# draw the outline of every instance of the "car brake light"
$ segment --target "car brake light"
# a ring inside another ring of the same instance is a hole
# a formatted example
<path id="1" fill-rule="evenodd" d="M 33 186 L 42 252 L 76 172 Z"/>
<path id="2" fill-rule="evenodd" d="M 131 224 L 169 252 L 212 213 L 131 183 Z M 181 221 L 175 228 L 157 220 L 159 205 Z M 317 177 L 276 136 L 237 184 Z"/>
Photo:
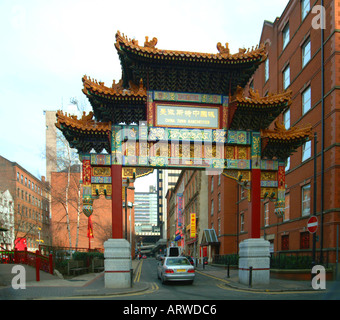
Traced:
<path id="1" fill-rule="evenodd" d="M 174 273 L 174 270 L 170 269 L 168 269 L 164 271 L 166 272 L 164 273 Z"/>
<path id="2" fill-rule="evenodd" d="M 195 273 L 195 270 L 194 269 L 190 269 L 189 268 L 188 273 Z"/>

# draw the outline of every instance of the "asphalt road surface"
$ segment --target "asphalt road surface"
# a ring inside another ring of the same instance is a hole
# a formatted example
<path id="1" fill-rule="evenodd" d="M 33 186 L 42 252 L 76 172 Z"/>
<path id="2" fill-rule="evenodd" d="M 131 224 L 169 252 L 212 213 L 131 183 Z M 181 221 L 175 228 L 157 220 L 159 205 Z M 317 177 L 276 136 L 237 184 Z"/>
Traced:
<path id="1" fill-rule="evenodd" d="M 135 275 L 135 281 L 141 281 L 150 283 L 150 287 L 147 291 L 136 293 L 132 293 L 119 296 L 103 297 L 91 297 L 92 299 L 115 300 L 133 300 L 152 301 L 156 300 L 171 301 L 186 301 L 193 300 L 202 302 L 206 301 L 210 306 L 215 301 L 219 301 L 218 305 L 223 305 L 223 300 L 315 300 L 321 300 L 340 299 L 340 290 L 328 290 L 327 293 L 314 291 L 306 292 L 252 292 L 245 290 L 239 290 L 226 286 L 223 279 L 217 278 L 197 270 L 195 280 L 193 284 L 189 284 L 185 282 L 169 282 L 163 285 L 157 275 L 157 260 L 153 258 L 142 259 L 141 270 Z"/>

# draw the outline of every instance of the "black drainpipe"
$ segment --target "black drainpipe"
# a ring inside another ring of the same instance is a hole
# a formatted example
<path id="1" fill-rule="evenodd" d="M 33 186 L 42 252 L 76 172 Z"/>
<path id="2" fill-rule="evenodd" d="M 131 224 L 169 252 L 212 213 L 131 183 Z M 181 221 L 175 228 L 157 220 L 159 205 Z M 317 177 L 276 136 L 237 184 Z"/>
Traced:
<path id="1" fill-rule="evenodd" d="M 321 195 L 320 208 L 321 212 L 320 231 L 320 264 L 324 263 L 323 262 L 323 233 L 324 199 L 324 142 L 325 138 L 324 137 L 325 124 L 324 111 L 325 113 L 324 106 L 324 23 L 325 23 L 323 14 L 325 11 L 321 12 L 321 72 L 321 128 Z M 321 7 L 324 11 L 324 1 L 321 0 Z"/>

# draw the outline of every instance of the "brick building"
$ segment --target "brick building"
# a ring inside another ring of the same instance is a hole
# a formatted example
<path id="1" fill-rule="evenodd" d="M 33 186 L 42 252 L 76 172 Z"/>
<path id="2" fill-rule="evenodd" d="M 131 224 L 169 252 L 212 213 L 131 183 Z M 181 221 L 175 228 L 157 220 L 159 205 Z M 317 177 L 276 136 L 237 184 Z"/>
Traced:
<path id="1" fill-rule="evenodd" d="M 208 176 L 208 193 L 209 197 L 208 204 L 208 227 L 211 229 L 215 229 L 218 240 L 220 244 L 218 247 L 215 246 L 212 254 L 232 254 L 238 252 L 239 235 L 241 231 L 238 222 L 238 203 L 237 198 L 238 186 L 237 182 L 221 174 L 213 175 Z"/>
<path id="2" fill-rule="evenodd" d="M 91 218 L 93 238 L 88 238 L 88 232 L 89 220 L 83 212 L 82 191 L 80 167 L 75 165 L 71 167 L 69 182 L 68 203 L 68 219 L 66 213 L 66 190 L 68 178 L 67 170 L 60 172 L 51 172 L 51 206 L 52 210 L 51 229 L 51 233 L 53 237 L 53 246 L 62 247 L 71 247 L 81 249 L 103 249 L 105 241 L 112 237 L 112 224 L 111 201 L 107 199 L 102 195 L 93 202 L 93 211 Z M 134 254 L 134 207 L 131 211 L 132 221 L 132 254 Z M 128 201 L 134 202 L 134 190 L 127 189 L 127 195 Z M 130 215 L 130 208 L 127 211 L 127 235 L 129 241 L 130 229 L 129 217 Z M 125 231 L 125 209 L 123 206 L 123 227 Z M 124 198 L 124 187 L 123 189 L 123 200 Z"/>
<path id="3" fill-rule="evenodd" d="M 204 170 L 182 170 L 174 187 L 169 189 L 166 196 L 167 200 L 167 238 L 169 242 L 168 245 L 172 242 L 183 248 L 185 254 L 190 255 L 195 257 L 199 257 L 201 252 L 200 250 L 202 243 L 204 230 L 208 229 L 208 176 Z M 191 237 L 191 213 L 196 213 L 196 237 Z M 208 242 L 206 245 L 211 246 Z"/>
<path id="4" fill-rule="evenodd" d="M 15 238 L 14 236 L 15 232 L 14 223 L 14 203 L 13 198 L 8 190 L 4 191 L 0 191 L 0 250 L 12 250 L 14 247 Z"/>
<path id="5" fill-rule="evenodd" d="M 21 238 L 25 238 L 28 250 L 33 251 L 38 249 L 40 244 L 50 245 L 52 239 L 50 233 L 50 211 L 49 207 L 50 191 L 49 183 L 45 181 L 45 177 L 43 175 L 40 180 L 22 167 L 17 162 L 12 162 L 1 156 L 0 157 L 0 184 L 1 190 L 9 190 L 14 202 L 14 235 L 15 239 Z"/>
<path id="6" fill-rule="evenodd" d="M 260 96 L 265 96 L 269 93 L 278 93 L 287 90 L 292 90 L 292 103 L 287 111 L 279 116 L 286 128 L 304 126 L 310 123 L 317 136 L 317 149 L 314 151 L 314 139 L 308 141 L 287 159 L 286 174 L 286 197 L 285 213 L 283 217 L 279 217 L 274 214 L 274 203 L 268 200 L 262 202 L 261 217 L 261 236 L 271 242 L 271 252 L 300 252 L 311 253 L 313 237 L 308 231 L 307 222 L 310 216 L 316 214 L 319 224 L 316 234 L 316 257 L 323 251 L 323 261 L 335 262 L 337 226 L 340 220 L 340 151 L 339 82 L 339 29 L 340 19 L 338 21 L 339 3 L 334 1 L 324 1 L 325 29 L 316 28 L 320 21 L 320 10 L 313 7 L 321 4 L 320 1 L 298 0 L 290 0 L 281 16 L 273 22 L 264 21 L 260 42 L 265 44 L 268 52 L 268 58 L 256 71 L 245 89 L 246 93 L 251 88 L 258 92 Z M 215 229 L 220 243 L 219 254 L 238 253 L 238 243 L 248 238 L 248 191 L 227 177 L 211 176 L 209 180 L 209 226 Z M 314 173 L 314 156 L 316 152 L 316 170 Z M 270 128 L 274 128 L 274 122 Z"/>

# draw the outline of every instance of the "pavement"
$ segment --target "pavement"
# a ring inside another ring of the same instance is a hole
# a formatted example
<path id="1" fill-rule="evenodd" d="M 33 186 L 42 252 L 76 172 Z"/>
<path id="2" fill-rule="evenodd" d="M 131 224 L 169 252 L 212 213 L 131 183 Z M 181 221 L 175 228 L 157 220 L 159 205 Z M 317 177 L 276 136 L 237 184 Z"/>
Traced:
<path id="1" fill-rule="evenodd" d="M 119 289 L 105 288 L 104 281 L 104 273 L 91 273 L 70 277 L 64 278 L 40 271 L 40 282 L 36 281 L 35 269 L 31 267 L 23 265 L 26 270 L 26 286 L 25 290 L 15 289 L 12 286 L 12 279 L 17 275 L 11 271 L 14 265 L 8 264 L 0 264 L 0 300 L 42 299 L 70 297 L 75 299 L 83 297 L 100 296 L 111 296 L 129 294 L 142 294 L 146 291 L 152 289 L 153 283 L 140 281 L 140 260 L 132 260 L 133 276 L 133 285 L 129 288 Z M 311 281 L 303 281 L 283 280 L 271 278 L 269 284 L 263 285 L 253 285 L 251 286 L 239 283 L 238 274 L 238 270 L 231 269 L 228 278 L 227 270 L 223 267 L 209 265 L 205 266 L 199 265 L 196 269 L 197 273 L 216 279 L 221 281 L 221 285 L 235 289 L 241 290 L 263 292 L 273 292 L 314 291 L 311 285 Z"/>

